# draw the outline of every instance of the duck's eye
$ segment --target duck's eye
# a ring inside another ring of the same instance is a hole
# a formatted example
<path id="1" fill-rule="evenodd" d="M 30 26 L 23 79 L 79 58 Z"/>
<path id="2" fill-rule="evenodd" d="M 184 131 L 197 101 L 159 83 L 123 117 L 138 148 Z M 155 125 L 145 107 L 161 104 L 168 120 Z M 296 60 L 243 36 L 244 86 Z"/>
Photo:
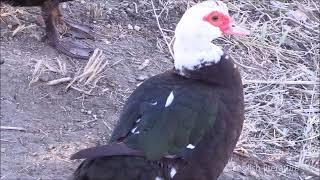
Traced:
<path id="1" fill-rule="evenodd" d="M 211 18 L 213 22 L 214 22 L 218 21 L 219 17 L 218 16 L 214 16 Z"/>

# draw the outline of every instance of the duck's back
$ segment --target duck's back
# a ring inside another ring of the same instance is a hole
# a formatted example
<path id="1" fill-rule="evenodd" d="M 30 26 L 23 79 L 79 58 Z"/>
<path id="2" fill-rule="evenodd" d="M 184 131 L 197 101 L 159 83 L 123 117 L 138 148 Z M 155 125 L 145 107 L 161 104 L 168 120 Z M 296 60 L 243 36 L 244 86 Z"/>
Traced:
<path id="1" fill-rule="evenodd" d="M 117 126 L 113 132 L 111 139 L 111 143 L 115 143 L 124 141 L 131 147 L 142 148 L 146 155 L 145 157 L 137 156 L 114 156 L 93 158 L 85 160 L 75 173 L 74 180 L 106 180 L 135 179 L 139 180 L 148 179 L 156 179 L 195 180 L 209 180 L 216 179 L 226 165 L 240 134 L 243 121 L 243 96 L 241 80 L 238 71 L 230 69 L 231 76 L 229 78 L 234 82 L 227 82 L 228 85 L 211 83 L 206 82 L 183 77 L 171 71 L 162 74 L 151 78 L 138 87 L 129 98 L 124 107 Z M 144 136 L 143 136 L 146 131 L 151 131 Z M 211 69 L 207 71 L 212 73 Z"/>

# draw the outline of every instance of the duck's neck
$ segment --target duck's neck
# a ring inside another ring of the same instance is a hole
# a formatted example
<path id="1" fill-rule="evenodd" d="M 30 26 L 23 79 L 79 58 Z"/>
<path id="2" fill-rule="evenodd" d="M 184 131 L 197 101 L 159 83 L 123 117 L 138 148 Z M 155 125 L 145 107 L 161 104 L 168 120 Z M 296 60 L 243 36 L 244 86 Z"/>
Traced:
<path id="1" fill-rule="evenodd" d="M 217 63 L 205 66 L 195 70 L 190 70 L 184 69 L 183 73 L 184 75 L 183 76 L 194 80 L 225 87 L 231 87 L 235 85 L 241 84 L 241 81 L 239 72 L 236 66 L 232 60 L 230 59 L 228 55 L 223 55 L 222 57 L 221 55 L 221 60 Z M 182 74 L 178 71 L 175 71 L 180 75 Z"/>
<path id="2" fill-rule="evenodd" d="M 219 63 L 220 60 L 223 53 L 222 49 L 218 46 L 213 44 L 205 37 L 198 36 L 188 37 L 181 37 L 177 36 L 174 44 L 175 68 L 179 74 L 185 76 L 184 71 L 186 70 L 191 71 L 199 69 L 206 66 Z"/>
<path id="3" fill-rule="evenodd" d="M 240 77 L 239 73 L 233 61 L 232 61 L 227 54 L 226 56 L 223 51 L 220 47 L 213 44 L 200 38 L 189 41 L 189 42 L 184 39 L 177 38 L 174 45 L 175 59 L 175 72 L 185 77 L 199 81 L 201 81 L 212 84 L 218 84 L 224 86 L 232 86 L 240 83 L 235 83 L 235 81 L 241 81 L 238 77 Z"/>

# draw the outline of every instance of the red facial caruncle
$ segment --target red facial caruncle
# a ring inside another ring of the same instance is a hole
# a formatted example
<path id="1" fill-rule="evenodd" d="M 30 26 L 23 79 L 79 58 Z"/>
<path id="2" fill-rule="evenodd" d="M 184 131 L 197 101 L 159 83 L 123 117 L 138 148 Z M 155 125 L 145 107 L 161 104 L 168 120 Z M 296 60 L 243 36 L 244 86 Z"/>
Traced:
<path id="1" fill-rule="evenodd" d="M 221 12 L 217 11 L 213 11 L 207 15 L 204 18 L 203 16 L 203 20 L 209 23 L 214 26 L 218 27 L 222 32 L 223 34 L 234 35 L 249 35 L 250 33 L 250 31 L 244 28 L 240 27 L 235 24 L 234 23 L 230 16 L 226 15 Z"/>
<path id="2" fill-rule="evenodd" d="M 230 27 L 230 24 L 231 20 L 229 16 L 225 15 L 222 13 L 218 11 L 214 11 L 212 12 L 203 18 L 203 20 L 208 22 L 213 25 L 220 28 L 221 31 L 223 32 L 227 31 Z"/>

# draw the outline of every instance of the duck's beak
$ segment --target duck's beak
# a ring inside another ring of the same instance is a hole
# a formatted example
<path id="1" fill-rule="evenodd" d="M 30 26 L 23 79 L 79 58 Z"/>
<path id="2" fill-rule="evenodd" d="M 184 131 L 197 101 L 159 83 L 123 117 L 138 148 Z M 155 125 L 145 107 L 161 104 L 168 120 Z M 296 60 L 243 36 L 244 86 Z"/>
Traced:
<path id="1" fill-rule="evenodd" d="M 227 35 L 243 35 L 243 36 L 251 34 L 249 33 L 251 32 L 247 29 L 239 26 L 232 22 L 227 30 L 226 29 L 223 33 Z"/>

